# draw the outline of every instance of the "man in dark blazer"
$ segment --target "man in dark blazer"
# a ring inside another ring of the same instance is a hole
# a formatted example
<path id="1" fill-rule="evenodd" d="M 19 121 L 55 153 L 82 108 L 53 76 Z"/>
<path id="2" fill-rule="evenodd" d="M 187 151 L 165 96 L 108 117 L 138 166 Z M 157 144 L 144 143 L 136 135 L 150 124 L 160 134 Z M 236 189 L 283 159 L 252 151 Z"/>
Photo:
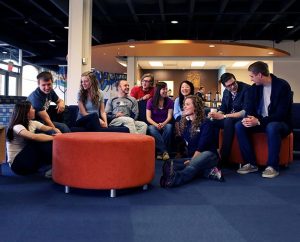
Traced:
<path id="1" fill-rule="evenodd" d="M 249 133 L 254 132 L 265 132 L 268 140 L 268 153 L 267 168 L 262 172 L 262 177 L 269 178 L 276 177 L 279 173 L 279 155 L 282 138 L 287 136 L 291 131 L 291 110 L 293 99 L 291 88 L 288 82 L 269 73 L 268 65 L 263 62 L 259 61 L 252 64 L 248 67 L 249 75 L 251 79 L 254 83 L 249 90 L 249 94 L 246 107 L 246 116 L 242 121 L 237 123 L 235 127 L 240 148 L 243 158 L 247 163 L 236 172 L 244 174 L 257 171 L 256 160 L 253 148 L 249 139 Z"/>
<path id="2" fill-rule="evenodd" d="M 250 85 L 236 80 L 235 76 L 231 73 L 225 73 L 220 77 L 220 81 L 225 88 L 222 99 L 221 105 L 218 112 L 212 112 L 208 113 L 208 116 L 212 121 L 215 127 L 219 130 L 219 128 L 224 129 L 223 134 L 223 140 L 220 152 L 221 160 L 221 166 L 223 166 L 230 162 L 228 160 L 230 153 L 232 144 L 234 136 L 234 129 L 235 123 L 243 118 L 245 114 L 245 101 L 248 89 Z"/>

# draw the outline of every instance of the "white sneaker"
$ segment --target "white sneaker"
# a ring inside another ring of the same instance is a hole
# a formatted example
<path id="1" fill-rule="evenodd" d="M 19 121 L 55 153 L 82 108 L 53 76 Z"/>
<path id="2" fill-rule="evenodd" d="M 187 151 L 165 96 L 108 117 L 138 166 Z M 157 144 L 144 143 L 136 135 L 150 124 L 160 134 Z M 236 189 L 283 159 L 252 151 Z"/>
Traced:
<path id="1" fill-rule="evenodd" d="M 274 169 L 273 167 L 269 166 L 262 172 L 262 177 L 267 178 L 273 178 L 279 175 L 279 172 Z"/>
<path id="2" fill-rule="evenodd" d="M 238 168 L 237 173 L 242 174 L 246 174 L 258 171 L 258 168 L 256 166 L 252 165 L 249 163 L 243 166 L 239 169 Z"/>
<path id="3" fill-rule="evenodd" d="M 48 178 L 51 179 L 52 177 L 52 169 L 49 169 L 49 170 L 45 172 L 44 176 L 46 177 L 44 178 Z"/>

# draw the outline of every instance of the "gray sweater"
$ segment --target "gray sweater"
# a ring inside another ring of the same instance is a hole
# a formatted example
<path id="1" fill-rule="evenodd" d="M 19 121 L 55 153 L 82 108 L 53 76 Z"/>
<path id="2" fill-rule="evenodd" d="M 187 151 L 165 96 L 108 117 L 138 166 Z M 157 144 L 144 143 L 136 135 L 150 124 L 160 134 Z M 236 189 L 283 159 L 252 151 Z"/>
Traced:
<path id="1" fill-rule="evenodd" d="M 107 112 L 108 119 L 112 120 L 113 119 L 115 118 L 116 113 L 120 112 L 124 113 L 124 116 L 130 117 L 136 120 L 138 116 L 138 104 L 135 98 L 134 98 L 130 96 L 125 96 L 127 97 L 115 97 L 111 99 L 108 100 L 105 109 L 106 114 Z"/>

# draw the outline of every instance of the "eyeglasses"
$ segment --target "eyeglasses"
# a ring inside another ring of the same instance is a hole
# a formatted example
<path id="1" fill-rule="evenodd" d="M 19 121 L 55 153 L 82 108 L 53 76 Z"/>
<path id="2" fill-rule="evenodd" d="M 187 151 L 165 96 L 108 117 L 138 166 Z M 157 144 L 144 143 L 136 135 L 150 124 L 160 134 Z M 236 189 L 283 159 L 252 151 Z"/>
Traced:
<path id="1" fill-rule="evenodd" d="M 227 85 L 225 85 L 225 88 L 230 88 L 234 87 L 237 83 L 236 81 L 232 82 L 231 84 Z"/>

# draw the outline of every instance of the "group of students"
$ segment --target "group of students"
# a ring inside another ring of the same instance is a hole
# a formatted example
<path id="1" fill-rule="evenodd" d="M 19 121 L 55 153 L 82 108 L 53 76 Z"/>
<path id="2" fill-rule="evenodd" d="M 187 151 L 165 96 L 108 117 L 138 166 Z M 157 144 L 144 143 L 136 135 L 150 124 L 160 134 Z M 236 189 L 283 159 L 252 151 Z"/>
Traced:
<path id="1" fill-rule="evenodd" d="M 103 93 L 99 89 L 97 80 L 93 72 L 82 73 L 78 101 L 79 112 L 75 126 L 82 127 L 87 131 L 100 131 L 111 126 L 125 125 L 131 133 L 148 134 L 155 138 L 155 143 L 157 159 L 163 159 L 163 173 L 160 180 L 161 187 L 172 187 L 184 184 L 199 175 L 219 181 L 224 181 L 220 167 L 227 164 L 233 138 L 236 131 L 243 158 L 247 163 L 239 169 L 237 173 L 244 174 L 257 171 L 256 160 L 249 138 L 250 132 L 266 132 L 268 139 L 269 154 L 266 168 L 262 174 L 263 177 L 273 178 L 279 174 L 279 155 L 281 139 L 291 132 L 291 114 L 292 94 L 290 86 L 286 81 L 270 74 L 266 63 L 258 61 L 249 66 L 248 70 L 253 86 L 237 81 L 232 73 L 226 73 L 222 75 L 220 81 L 225 88 L 221 106 L 218 112 L 210 112 L 206 118 L 204 110 L 204 102 L 198 95 L 194 95 L 194 87 L 192 82 L 184 81 L 180 84 L 179 95 L 174 102 L 168 95 L 168 88 L 166 82 L 157 82 L 154 89 L 154 78 L 152 74 L 145 74 L 141 79 L 141 86 L 134 86 L 129 95 L 129 84 L 125 79 L 117 82 L 117 96 L 108 100 L 105 107 Z M 38 82 L 38 88 L 28 96 L 28 101 L 16 104 L 7 133 L 7 141 L 8 161 L 16 174 L 24 175 L 34 173 L 44 164 L 51 164 L 53 135 L 58 135 L 62 132 L 71 132 L 65 124 L 53 122 L 47 113 L 50 101 L 57 103 L 57 113 L 63 112 L 65 107 L 64 102 L 55 93 L 52 87 L 53 81 L 51 73 L 43 72 L 37 76 Z M 146 100 L 146 118 L 149 125 L 144 122 L 137 120 L 138 114 L 138 101 Z M 173 133 L 173 127 L 175 127 L 175 136 L 176 148 L 178 156 L 171 160 L 169 154 Z M 224 129 L 224 137 L 220 152 L 217 151 L 218 145 L 216 134 L 219 128 Z"/>

